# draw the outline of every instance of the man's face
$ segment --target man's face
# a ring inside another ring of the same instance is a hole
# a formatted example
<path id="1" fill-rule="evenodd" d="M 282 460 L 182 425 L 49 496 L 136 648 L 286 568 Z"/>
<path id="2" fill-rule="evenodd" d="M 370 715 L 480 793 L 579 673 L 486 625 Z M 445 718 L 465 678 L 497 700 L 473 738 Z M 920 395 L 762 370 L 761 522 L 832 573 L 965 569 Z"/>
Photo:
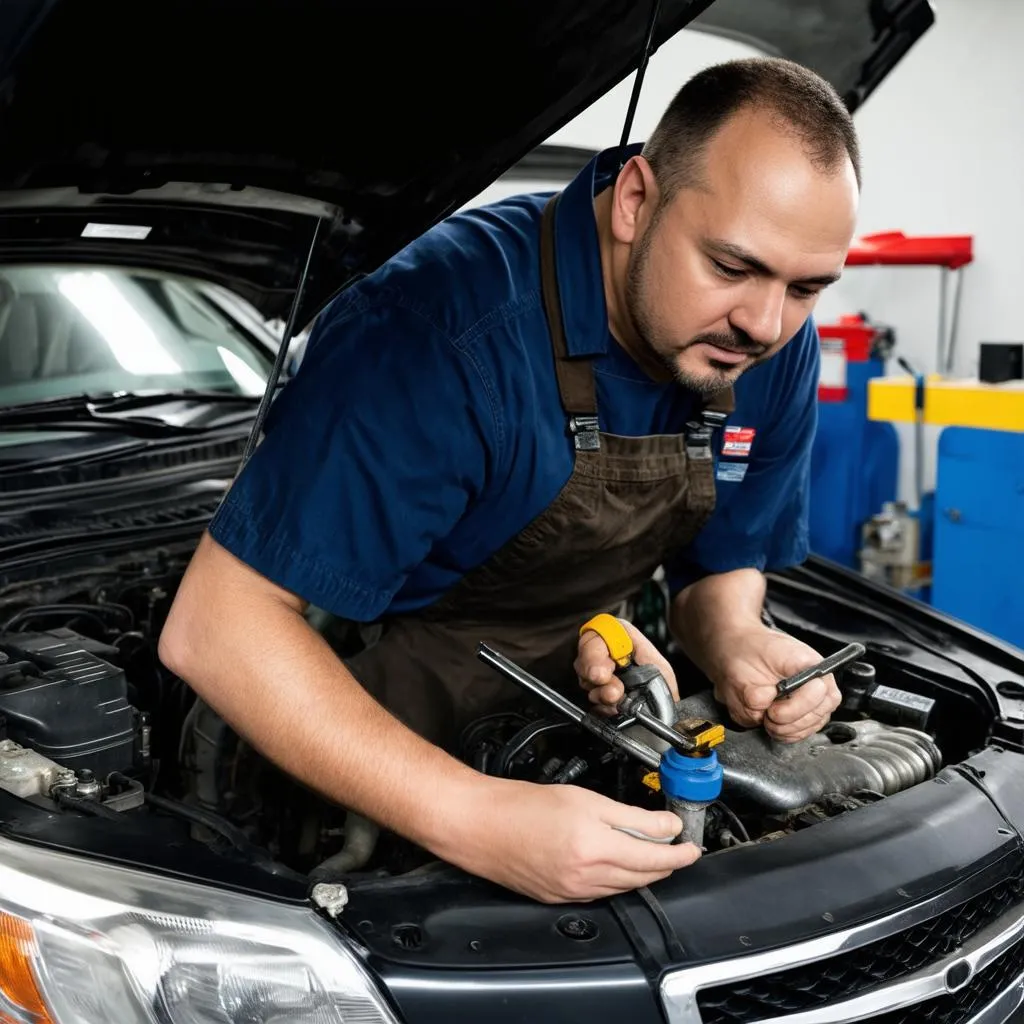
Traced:
<path id="1" fill-rule="evenodd" d="M 839 276 L 854 233 L 858 188 L 850 165 L 826 173 L 812 165 L 796 139 L 782 131 L 762 112 L 742 112 L 725 125 L 707 146 L 702 187 L 680 189 L 668 202 L 648 208 L 645 224 L 632 243 L 625 281 L 625 307 L 635 333 L 684 386 L 706 395 L 732 384 L 748 368 L 774 355 L 795 335 L 812 311 L 822 290 Z"/>

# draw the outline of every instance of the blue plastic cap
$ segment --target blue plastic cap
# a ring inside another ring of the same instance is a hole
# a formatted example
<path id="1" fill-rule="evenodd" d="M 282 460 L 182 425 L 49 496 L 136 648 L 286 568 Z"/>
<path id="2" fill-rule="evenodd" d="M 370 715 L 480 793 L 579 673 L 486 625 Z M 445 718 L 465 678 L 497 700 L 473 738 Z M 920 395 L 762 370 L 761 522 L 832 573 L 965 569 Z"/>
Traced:
<path id="1" fill-rule="evenodd" d="M 714 749 L 705 757 L 688 757 L 670 748 L 662 754 L 659 773 L 662 791 L 667 798 L 695 802 L 712 802 L 721 794 L 723 773 Z"/>

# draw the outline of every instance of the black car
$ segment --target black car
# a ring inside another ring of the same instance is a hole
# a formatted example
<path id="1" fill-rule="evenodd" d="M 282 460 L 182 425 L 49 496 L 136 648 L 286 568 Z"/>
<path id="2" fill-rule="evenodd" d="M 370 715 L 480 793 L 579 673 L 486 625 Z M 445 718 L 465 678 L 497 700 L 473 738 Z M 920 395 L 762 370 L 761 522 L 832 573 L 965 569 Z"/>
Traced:
<path id="1" fill-rule="evenodd" d="M 736 0 L 433 2 L 11 0 L 0 8 L 0 1022 L 23 1024 L 133 1024 L 615 1021 L 684 1024 L 1005 1021 L 1024 1000 L 1024 654 L 820 559 L 770 578 L 766 616 L 827 655 L 858 642 L 866 652 L 841 675 L 845 704 L 821 734 L 781 750 L 757 730 L 727 729 L 722 797 L 707 810 L 704 858 L 653 887 L 581 906 L 543 906 L 456 870 L 284 776 L 158 662 L 155 643 L 188 558 L 286 379 L 284 350 L 260 327 L 265 318 L 304 328 L 328 299 L 503 174 L 527 171 L 541 143 L 688 24 L 746 39 L 819 69 L 856 110 L 934 20 L 928 0 Z M 463 735 L 463 757 L 482 771 L 551 783 L 560 777 L 653 808 L 662 797 L 643 782 L 647 769 L 524 693 L 520 712 L 478 720 Z M 666 637 L 663 593 L 656 579 L 633 601 L 633 615 L 676 663 L 686 714 L 722 720 L 706 683 Z M 309 618 L 343 652 L 347 636 L 315 608 Z"/>

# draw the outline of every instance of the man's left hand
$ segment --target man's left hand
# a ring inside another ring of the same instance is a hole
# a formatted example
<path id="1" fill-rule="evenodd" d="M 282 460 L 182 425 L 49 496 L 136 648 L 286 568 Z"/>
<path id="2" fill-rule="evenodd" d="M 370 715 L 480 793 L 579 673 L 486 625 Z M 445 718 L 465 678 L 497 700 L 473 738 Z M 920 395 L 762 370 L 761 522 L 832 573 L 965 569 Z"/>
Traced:
<path id="1" fill-rule="evenodd" d="M 778 698 L 776 686 L 779 681 L 821 661 L 823 657 L 809 646 L 786 634 L 758 625 L 738 634 L 731 635 L 723 647 L 714 682 L 716 698 L 726 705 L 735 723 L 744 726 L 762 725 L 771 736 L 782 741 L 795 742 L 821 730 L 841 701 L 841 694 L 832 675 L 809 681 L 787 698 Z"/>

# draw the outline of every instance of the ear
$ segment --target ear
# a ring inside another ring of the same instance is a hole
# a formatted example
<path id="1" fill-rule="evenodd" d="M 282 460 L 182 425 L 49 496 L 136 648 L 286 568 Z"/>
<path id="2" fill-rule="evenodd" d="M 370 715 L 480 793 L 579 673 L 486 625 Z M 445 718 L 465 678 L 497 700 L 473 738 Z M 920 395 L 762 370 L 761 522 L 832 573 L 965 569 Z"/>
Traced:
<path id="1" fill-rule="evenodd" d="M 615 240 L 625 244 L 632 244 L 643 235 L 657 207 L 659 196 L 659 190 L 651 167 L 643 156 L 637 155 L 629 159 L 620 172 L 614 184 L 611 208 L 611 229 Z"/>

